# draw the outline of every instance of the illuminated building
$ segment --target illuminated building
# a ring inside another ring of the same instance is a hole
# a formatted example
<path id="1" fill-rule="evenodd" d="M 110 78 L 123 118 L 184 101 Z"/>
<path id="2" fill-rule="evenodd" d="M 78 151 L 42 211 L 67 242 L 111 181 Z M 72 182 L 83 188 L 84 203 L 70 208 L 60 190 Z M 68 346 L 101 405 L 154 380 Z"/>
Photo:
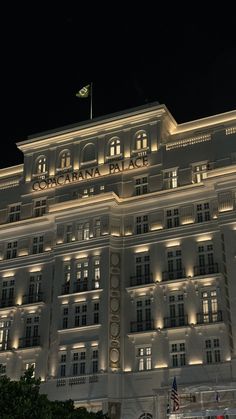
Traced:
<path id="1" fill-rule="evenodd" d="M 43 379 L 42 390 L 52 399 L 73 399 L 76 404 L 110 412 L 111 418 L 140 419 L 165 417 L 169 391 L 175 375 L 177 380 L 182 412 L 206 409 L 235 409 L 236 389 L 236 111 L 178 125 L 165 106 L 155 104 L 34 136 L 17 144 L 24 155 L 24 164 L 0 170 L 1 207 L 0 212 L 0 266 L 1 288 L 0 313 L 0 370 L 16 380 L 29 365 L 35 364 L 35 374 Z M 220 401 L 214 397 L 220 393 Z"/>

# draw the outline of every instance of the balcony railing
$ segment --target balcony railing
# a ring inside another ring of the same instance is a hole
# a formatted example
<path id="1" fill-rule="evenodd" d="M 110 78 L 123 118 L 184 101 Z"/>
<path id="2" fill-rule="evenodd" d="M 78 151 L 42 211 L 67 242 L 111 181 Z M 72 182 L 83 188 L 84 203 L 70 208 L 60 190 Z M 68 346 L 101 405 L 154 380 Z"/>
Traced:
<path id="1" fill-rule="evenodd" d="M 41 292 L 38 293 L 25 295 L 24 295 L 22 300 L 22 304 L 29 304 L 33 303 L 42 302 L 43 300 L 43 293 Z"/>
<path id="2" fill-rule="evenodd" d="M 146 321 L 135 322 L 131 322 L 130 327 L 131 334 L 132 332 L 136 332 L 147 331 L 154 330 L 154 321 L 152 320 L 144 320 Z"/>
<path id="3" fill-rule="evenodd" d="M 197 313 L 197 324 L 207 324 L 212 323 L 219 322 L 223 321 L 223 318 L 222 311 L 220 310 L 216 312 L 202 313 Z"/>
<path id="4" fill-rule="evenodd" d="M 73 284 L 73 290 L 74 291 L 70 290 L 70 283 L 63 284 L 61 290 L 61 295 L 65 295 L 65 294 L 81 292 L 98 289 L 100 288 L 100 279 L 94 279 L 90 282 L 87 280 L 79 281 L 75 281 Z"/>
<path id="5" fill-rule="evenodd" d="M 162 281 L 177 280 L 175 279 L 185 278 L 186 274 L 185 275 L 185 270 L 183 267 L 182 269 L 170 271 L 166 271 L 162 272 Z"/>
<path id="6" fill-rule="evenodd" d="M 135 286 L 149 284 L 153 283 L 153 274 L 151 273 L 148 274 L 132 276 L 130 278 L 130 286 Z"/>
<path id="7" fill-rule="evenodd" d="M 64 284 L 63 283 L 61 290 L 61 295 L 69 294 L 70 292 L 70 284 L 69 282 Z"/>
<path id="8" fill-rule="evenodd" d="M 213 263 L 215 264 L 200 266 L 194 266 L 194 276 L 203 275 L 205 275 L 219 273 L 219 270 L 218 263 Z"/>
<path id="9" fill-rule="evenodd" d="M 38 346 L 40 345 L 40 336 L 34 336 L 30 337 L 24 337 L 19 339 L 19 348 L 26 348 Z"/>
<path id="10" fill-rule="evenodd" d="M 84 281 L 78 281 L 74 282 L 74 286 L 73 291 L 74 293 L 79 292 L 87 291 L 88 289 L 88 281 L 86 280 Z"/>
<path id="11" fill-rule="evenodd" d="M 0 308 L 10 307 L 15 305 L 15 301 L 14 298 L 10 298 L 6 299 L 2 299 L 0 302 Z"/>
<path id="12" fill-rule="evenodd" d="M 169 328 L 176 327 L 187 326 L 188 324 L 188 316 L 186 315 L 182 315 L 184 316 L 169 317 L 165 317 L 164 320 L 164 328 Z"/>

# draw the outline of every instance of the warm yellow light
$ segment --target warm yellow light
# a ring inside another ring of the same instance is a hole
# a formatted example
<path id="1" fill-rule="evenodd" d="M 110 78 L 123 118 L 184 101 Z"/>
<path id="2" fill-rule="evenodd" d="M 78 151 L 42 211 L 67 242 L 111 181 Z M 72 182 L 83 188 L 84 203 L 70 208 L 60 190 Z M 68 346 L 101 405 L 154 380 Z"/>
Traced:
<path id="1" fill-rule="evenodd" d="M 203 361 L 200 359 L 193 359 L 189 361 L 189 365 L 199 365 L 203 364 Z"/>
<path id="2" fill-rule="evenodd" d="M 76 303 L 86 302 L 86 299 L 84 298 L 79 298 L 81 299 L 76 299 L 75 302 Z"/>
<path id="3" fill-rule="evenodd" d="M 155 223 L 154 225 L 153 223 L 150 229 L 152 231 L 160 230 L 163 229 L 163 225 L 159 223 Z"/>
<path id="4" fill-rule="evenodd" d="M 69 300 L 63 300 L 61 304 L 63 305 L 67 305 L 69 302 Z"/>
<path id="5" fill-rule="evenodd" d="M 63 240 L 57 240 L 57 244 L 62 244 L 63 242 Z"/>
<path id="6" fill-rule="evenodd" d="M 126 152 L 125 150 L 124 156 L 125 158 L 129 158 L 130 156 L 130 152 L 128 149 Z"/>
<path id="7" fill-rule="evenodd" d="M 88 258 L 88 254 L 86 253 L 81 253 L 75 256 L 76 261 L 78 259 L 83 259 Z"/>
<path id="8" fill-rule="evenodd" d="M 137 247 L 134 252 L 135 254 L 144 252 L 148 252 L 149 251 L 149 247 L 147 246 L 139 246 L 141 247 Z"/>
<path id="9" fill-rule="evenodd" d="M 172 242 L 168 242 L 166 245 L 167 248 L 176 246 L 180 246 L 180 241 L 170 241 Z"/>
<path id="10" fill-rule="evenodd" d="M 181 221 L 181 225 L 184 225 L 191 224 L 195 221 L 193 219 L 189 219 L 187 220 L 186 220 L 182 222 Z"/>
<path id="11" fill-rule="evenodd" d="M 14 277 L 15 272 L 11 271 L 7 271 L 9 272 L 4 272 L 2 276 L 3 278 Z"/>
<path id="12" fill-rule="evenodd" d="M 62 346 L 58 349 L 61 351 L 65 351 L 67 349 L 66 346 Z"/>
<path id="13" fill-rule="evenodd" d="M 196 323 L 196 313 L 190 313 L 189 316 L 189 322 L 191 325 L 195 325 Z"/>
<path id="14" fill-rule="evenodd" d="M 161 363 L 163 364 L 156 364 L 154 368 L 156 369 L 161 368 L 166 368 L 169 366 L 165 363 Z"/>
<path id="15" fill-rule="evenodd" d="M 98 164 L 101 165 L 99 164 L 104 164 L 104 157 L 102 156 L 101 155 L 98 159 Z"/>
<path id="16" fill-rule="evenodd" d="M 131 370 L 132 372 L 131 367 L 125 367 L 124 370 L 124 372 L 131 372 Z"/>
<path id="17" fill-rule="evenodd" d="M 42 269 L 41 266 L 36 266 L 32 268 L 28 271 L 31 273 L 41 272 Z"/>
<path id="18" fill-rule="evenodd" d="M 18 254 L 19 257 L 26 256 L 28 256 L 29 252 L 28 250 L 24 249 L 23 249 L 19 251 Z"/>
<path id="19" fill-rule="evenodd" d="M 200 235 L 202 236 L 198 236 L 196 239 L 197 242 L 210 241 L 212 240 L 212 235 Z"/>
<path id="20" fill-rule="evenodd" d="M 73 349 L 78 349 L 86 347 L 85 346 L 85 344 L 81 343 L 77 344 L 75 344 L 73 345 Z"/>
<path id="21" fill-rule="evenodd" d="M 95 347 L 98 346 L 98 342 L 96 341 L 92 342 L 91 343 L 91 347 Z"/>
<path id="22" fill-rule="evenodd" d="M 194 273 L 193 268 L 188 268 L 187 267 L 186 272 L 187 277 L 193 277 L 194 275 Z"/>
<path id="23" fill-rule="evenodd" d="M 156 144 L 152 144 L 151 149 L 152 152 L 154 152 L 158 150 L 157 144 L 155 143 Z"/>
<path id="24" fill-rule="evenodd" d="M 46 248 L 45 246 L 45 251 L 51 251 L 53 249 L 49 246 L 47 246 Z"/>
<path id="25" fill-rule="evenodd" d="M 19 305 L 23 304 L 22 303 L 22 297 L 20 296 L 19 295 L 16 301 L 16 304 Z"/>

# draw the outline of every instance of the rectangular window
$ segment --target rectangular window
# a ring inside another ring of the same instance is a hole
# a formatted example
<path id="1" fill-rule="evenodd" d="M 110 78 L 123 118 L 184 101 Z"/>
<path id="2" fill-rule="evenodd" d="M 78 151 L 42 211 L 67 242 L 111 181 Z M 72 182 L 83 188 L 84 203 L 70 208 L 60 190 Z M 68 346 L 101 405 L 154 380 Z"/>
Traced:
<path id="1" fill-rule="evenodd" d="M 8 221 L 11 222 L 15 222 L 20 220 L 21 205 L 20 204 L 16 204 L 11 206 L 10 205 L 8 212 Z"/>
<path id="2" fill-rule="evenodd" d="M 136 256 L 135 261 L 135 266 L 136 274 L 135 278 L 132 278 L 134 283 L 134 285 L 139 285 L 152 282 L 151 281 L 150 264 L 150 256 L 146 254 L 147 255 L 140 256 Z"/>
<path id="3" fill-rule="evenodd" d="M 0 307 L 9 307 L 14 305 L 15 304 L 14 299 L 14 291 L 15 281 L 13 277 L 12 279 L 5 281 L 2 282 L 2 290 Z"/>
<path id="4" fill-rule="evenodd" d="M 178 227 L 179 225 L 179 209 L 177 208 L 173 208 L 175 209 L 170 209 L 166 211 L 166 226 L 167 228 L 171 228 Z"/>
<path id="5" fill-rule="evenodd" d="M 99 304 L 100 303 L 96 302 L 93 307 L 94 309 L 94 314 L 93 312 L 94 318 L 94 324 L 99 324 Z"/>
<path id="6" fill-rule="evenodd" d="M 31 303 L 35 302 L 42 301 L 42 294 L 41 290 L 42 282 L 42 274 L 40 273 L 32 273 L 30 276 L 29 281 L 28 296 L 26 296 L 26 303 Z"/>
<path id="7" fill-rule="evenodd" d="M 213 339 L 209 339 L 205 340 L 205 355 L 206 363 L 210 364 L 213 363 L 220 363 L 221 361 L 220 341 L 219 339 L 220 338 L 211 338 Z"/>
<path id="8" fill-rule="evenodd" d="M 42 199 L 38 200 L 35 200 L 34 205 L 34 216 L 36 217 L 43 216 L 46 212 L 46 199 Z"/>
<path id="9" fill-rule="evenodd" d="M 136 318 L 137 322 L 136 323 L 136 327 L 135 331 L 140 332 L 138 331 L 152 330 L 153 326 L 153 324 L 151 314 L 151 301 L 148 297 L 148 299 L 142 299 L 137 301 L 136 304 Z"/>
<path id="10" fill-rule="evenodd" d="M 140 347 L 136 348 L 136 352 L 137 362 L 138 371 L 149 370 L 153 369 L 152 368 L 152 349 L 150 346 L 146 346 L 144 347 Z"/>
<path id="11" fill-rule="evenodd" d="M 66 375 L 66 364 L 61 364 L 60 367 L 60 377 L 65 377 Z"/>
<path id="12" fill-rule="evenodd" d="M 93 289 L 99 289 L 100 287 L 100 259 L 95 259 L 94 262 L 94 280 Z"/>
<path id="13" fill-rule="evenodd" d="M 140 195 L 149 193 L 148 192 L 148 178 L 149 177 L 145 176 L 141 178 L 136 178 L 135 181 L 135 195 Z"/>
<path id="14" fill-rule="evenodd" d="M 62 327 L 63 329 L 67 329 L 68 327 L 68 317 L 69 311 L 68 307 L 63 307 L 62 310 Z"/>
<path id="15" fill-rule="evenodd" d="M 178 168 L 176 168 L 171 170 L 165 171 L 163 173 L 163 178 L 164 188 L 167 189 L 172 189 L 177 187 L 178 185 Z"/>
<path id="16" fill-rule="evenodd" d="M 181 249 L 176 249 L 178 250 L 172 250 L 167 252 L 167 272 L 164 273 L 164 280 L 170 280 L 182 278 L 186 275 L 182 266 L 182 254 Z"/>
<path id="17" fill-rule="evenodd" d="M 72 225 L 66 225 L 65 230 L 65 240 L 68 244 L 69 243 L 72 241 Z"/>
<path id="18" fill-rule="evenodd" d="M 6 254 L 6 259 L 10 259 L 18 257 L 17 256 L 17 250 L 18 242 L 16 241 L 11 242 L 7 243 Z"/>
<path id="19" fill-rule="evenodd" d="M 74 327 L 81 327 L 87 325 L 87 305 L 85 304 L 81 304 L 83 305 L 79 305 L 75 306 L 75 314 Z"/>
<path id="20" fill-rule="evenodd" d="M 42 236 L 35 236 L 37 237 L 33 237 L 32 253 L 35 254 L 42 253 L 44 250 L 44 237 Z"/>
<path id="21" fill-rule="evenodd" d="M 149 215 L 143 215 L 141 216 L 137 216 L 136 219 L 136 234 L 140 234 L 147 233 L 149 231 L 148 216 Z"/>
<path id="22" fill-rule="evenodd" d="M 214 256 L 213 245 L 211 244 L 208 244 L 204 245 L 198 246 L 198 266 L 195 267 L 195 275 L 204 275 L 208 274 L 217 273 L 218 271 L 218 264 L 214 262 Z"/>
<path id="23" fill-rule="evenodd" d="M 196 207 L 196 221 L 199 223 L 208 221 L 211 219 L 210 210 L 210 206 L 208 202 L 204 202 L 206 203 L 197 204 Z"/>
<path id="24" fill-rule="evenodd" d="M 89 272 L 88 267 L 89 269 L 88 261 L 86 260 L 82 262 L 78 262 L 76 265 L 76 281 L 74 285 L 74 292 L 78 292 L 87 291 L 88 289 L 88 284 Z"/>
<path id="25" fill-rule="evenodd" d="M 208 323 L 217 322 L 219 319 L 218 312 L 218 308 L 217 295 L 216 290 L 206 290 L 202 292 L 202 315 L 200 321 L 201 319 L 203 323 Z"/>
<path id="26" fill-rule="evenodd" d="M 98 371 L 98 350 L 96 349 L 92 351 L 92 373 L 97 373 Z"/>
<path id="27" fill-rule="evenodd" d="M 1 320 L 0 323 L 0 351 L 4 351 L 8 349 L 10 349 L 10 343 L 9 339 L 10 327 L 11 323 L 10 320 Z"/>
<path id="28" fill-rule="evenodd" d="M 180 327 L 186 325 L 187 321 L 185 314 L 184 304 L 183 299 L 183 294 L 177 294 L 173 295 L 169 295 L 169 317 L 165 318 L 164 321 L 164 326 L 168 328 L 173 327 Z"/>
<path id="29" fill-rule="evenodd" d="M 208 168 L 207 163 L 201 163 L 203 164 L 199 164 L 193 165 L 192 169 L 193 183 L 199 183 L 203 180 L 207 178 L 207 170 Z"/>
<path id="30" fill-rule="evenodd" d="M 100 237 L 101 235 L 101 220 L 99 219 L 95 219 L 94 222 L 94 237 Z"/>
<path id="31" fill-rule="evenodd" d="M 181 367 L 185 365 L 186 365 L 186 355 L 185 342 L 178 342 L 174 343 L 171 343 L 170 348 L 171 361 L 172 367 Z"/>

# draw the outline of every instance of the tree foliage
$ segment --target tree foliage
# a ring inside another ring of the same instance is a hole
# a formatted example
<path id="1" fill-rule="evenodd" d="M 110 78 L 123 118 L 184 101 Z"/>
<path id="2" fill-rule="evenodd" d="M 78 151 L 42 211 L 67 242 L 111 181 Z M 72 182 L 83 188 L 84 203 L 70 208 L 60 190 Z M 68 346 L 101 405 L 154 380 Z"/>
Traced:
<path id="1" fill-rule="evenodd" d="M 108 416 L 101 411 L 96 413 L 89 412 L 84 408 L 75 409 L 72 400 L 64 401 L 50 401 L 45 394 L 39 394 L 41 380 L 33 378 L 33 368 L 29 368 L 20 379 L 19 381 L 12 381 L 6 376 L 0 376 L 0 405 L 1 419 L 109 419 Z"/>

